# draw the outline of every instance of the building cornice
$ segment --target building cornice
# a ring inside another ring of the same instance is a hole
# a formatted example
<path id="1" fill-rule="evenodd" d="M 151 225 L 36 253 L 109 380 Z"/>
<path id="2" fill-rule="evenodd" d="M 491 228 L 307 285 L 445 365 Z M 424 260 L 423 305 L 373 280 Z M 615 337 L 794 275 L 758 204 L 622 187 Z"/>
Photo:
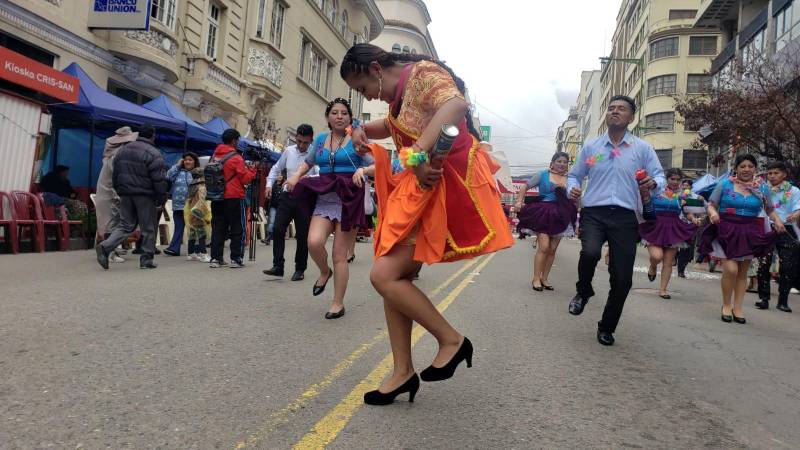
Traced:
<path id="1" fill-rule="evenodd" d="M 402 26 L 397 26 L 387 25 L 384 30 L 391 30 L 396 31 L 414 36 L 420 39 L 424 42 L 427 48 L 427 53 L 436 60 L 438 57 L 435 48 L 428 35 L 423 34 L 414 29 L 412 29 Z"/>
<path id="2" fill-rule="evenodd" d="M 361 7 L 366 14 L 370 24 L 370 36 L 366 37 L 368 42 L 379 36 L 385 25 L 385 20 L 377 5 L 374 0 L 353 0 L 354 4 Z"/>

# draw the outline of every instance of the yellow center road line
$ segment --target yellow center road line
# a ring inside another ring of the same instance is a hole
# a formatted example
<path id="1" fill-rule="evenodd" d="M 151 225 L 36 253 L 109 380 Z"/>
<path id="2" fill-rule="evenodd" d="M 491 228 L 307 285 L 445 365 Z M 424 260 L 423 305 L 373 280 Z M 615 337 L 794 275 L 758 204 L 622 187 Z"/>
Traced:
<path id="1" fill-rule="evenodd" d="M 292 448 L 296 450 L 323 449 L 333 441 L 349 422 L 355 413 L 363 404 L 363 396 L 366 392 L 376 389 L 387 375 L 391 372 L 393 364 L 391 352 L 348 394 L 330 412 L 314 425 L 310 431 Z M 448 308 L 481 270 L 490 262 L 495 254 L 491 254 L 483 259 L 480 265 L 460 282 L 441 303 L 436 306 L 441 313 Z M 411 343 L 412 349 L 427 330 L 418 325 L 413 330 Z"/>
<path id="2" fill-rule="evenodd" d="M 385 329 L 363 344 L 340 362 L 319 382 L 308 386 L 300 396 L 282 409 L 274 412 L 263 424 L 244 441 L 239 442 L 233 447 L 237 450 L 254 446 L 277 429 L 280 425 L 288 422 L 291 415 L 303 408 L 312 400 L 318 396 L 322 391 L 334 383 L 349 368 L 375 345 L 388 335 Z M 479 259 L 473 259 L 468 261 L 457 271 L 427 295 L 432 298 L 436 296 L 449 286 L 452 282 L 477 263 Z"/>

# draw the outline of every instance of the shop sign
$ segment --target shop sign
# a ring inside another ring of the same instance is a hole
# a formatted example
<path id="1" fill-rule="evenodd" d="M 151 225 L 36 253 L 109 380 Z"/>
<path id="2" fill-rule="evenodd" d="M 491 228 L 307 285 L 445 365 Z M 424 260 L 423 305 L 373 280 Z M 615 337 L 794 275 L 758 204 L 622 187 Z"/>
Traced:
<path id="1" fill-rule="evenodd" d="M 91 29 L 141 30 L 145 30 L 149 29 L 149 24 L 151 5 L 151 0 L 93 0 L 93 8 L 89 11 L 88 26 Z"/>
<path id="2" fill-rule="evenodd" d="M 67 103 L 76 103 L 79 98 L 79 79 L 54 69 L 1 46 L 0 48 L 0 78 L 34 90 Z"/>

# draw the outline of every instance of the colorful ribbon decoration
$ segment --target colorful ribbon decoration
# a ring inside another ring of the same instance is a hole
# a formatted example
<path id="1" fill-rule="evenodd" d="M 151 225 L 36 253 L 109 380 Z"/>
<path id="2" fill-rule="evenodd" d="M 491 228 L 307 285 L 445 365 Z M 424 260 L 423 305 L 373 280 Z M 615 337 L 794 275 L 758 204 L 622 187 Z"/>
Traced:
<path id="1" fill-rule="evenodd" d="M 399 153 L 399 159 L 403 167 L 406 168 L 412 167 L 428 162 L 428 154 L 425 152 L 415 152 L 413 148 L 409 147 L 404 147 Z"/>

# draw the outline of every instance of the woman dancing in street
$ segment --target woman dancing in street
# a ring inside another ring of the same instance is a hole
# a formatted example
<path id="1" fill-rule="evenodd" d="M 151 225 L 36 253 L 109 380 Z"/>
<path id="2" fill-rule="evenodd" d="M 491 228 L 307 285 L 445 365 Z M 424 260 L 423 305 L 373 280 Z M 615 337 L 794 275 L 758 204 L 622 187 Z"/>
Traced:
<path id="1" fill-rule="evenodd" d="M 548 284 L 548 277 L 556 256 L 556 252 L 562 237 L 574 234 L 577 217 L 577 205 L 566 196 L 566 176 L 569 164 L 569 154 L 562 152 L 558 152 L 552 157 L 549 169 L 535 174 L 520 189 L 515 207 L 518 212 L 519 223 L 517 228 L 520 233 L 525 229 L 529 229 L 535 232 L 538 246 L 533 265 L 532 289 L 540 292 L 544 290 L 555 290 L 552 286 Z M 540 201 L 523 206 L 526 192 L 529 188 L 534 186 L 538 187 Z"/>
<path id="2" fill-rule="evenodd" d="M 723 275 L 721 283 L 722 291 L 722 306 L 721 319 L 725 322 L 747 323 L 742 308 L 747 282 L 747 271 L 753 258 L 760 257 L 771 251 L 776 234 L 766 231 L 764 221 L 759 215 L 763 211 L 772 219 L 774 228 L 779 233 L 785 233 L 784 225 L 770 201 L 770 187 L 755 176 L 757 165 L 756 158 L 748 153 L 737 157 L 734 165 L 735 175 L 719 182 L 709 198 L 708 215 L 711 225 L 705 229 L 701 237 L 700 252 L 722 259 Z"/>
<path id="3" fill-rule="evenodd" d="M 647 246 L 650 258 L 650 264 L 648 272 L 648 278 L 651 282 L 656 279 L 658 264 L 662 264 L 659 296 L 664 299 L 671 299 L 667 289 L 672 272 L 676 255 L 679 249 L 689 246 L 697 227 L 701 220 L 690 213 L 683 215 L 682 210 L 683 203 L 688 198 L 694 198 L 688 189 L 682 190 L 680 185 L 684 174 L 677 167 L 666 170 L 667 185 L 663 192 L 652 199 L 657 215 L 657 219 L 644 222 L 639 225 L 639 233 L 643 243 Z"/>
<path id="4" fill-rule="evenodd" d="M 325 315 L 325 319 L 337 319 L 345 315 L 344 299 L 349 279 L 348 256 L 358 229 L 367 227 L 364 211 L 365 186 L 364 181 L 365 175 L 371 175 L 374 168 L 369 160 L 361 156 L 355 149 L 347 130 L 353 122 L 350 104 L 346 99 L 336 98 L 328 104 L 325 113 L 331 133 L 322 133 L 312 144 L 306 159 L 295 174 L 287 180 L 287 188 L 293 195 L 315 202 L 308 237 L 309 253 L 320 271 L 320 276 L 313 286 L 313 296 L 322 294 L 329 280 L 333 276 L 334 292 L 332 304 Z M 333 268 L 328 264 L 328 254 L 325 245 L 331 233 L 335 233 L 332 252 Z M 319 177 L 302 177 L 315 165 L 319 166 Z"/>
<path id="5" fill-rule="evenodd" d="M 378 196 L 379 220 L 374 239 L 375 259 L 370 276 L 373 285 L 384 299 L 384 306 L 394 363 L 394 372 L 376 390 L 366 393 L 363 400 L 368 404 L 382 405 L 391 403 L 397 395 L 408 391 L 412 401 L 420 381 L 437 381 L 451 378 L 461 361 L 471 365 L 473 348 L 470 342 L 445 319 L 428 297 L 409 280 L 423 262 L 429 264 L 471 258 L 512 246 L 513 240 L 503 213 L 492 170 L 498 168 L 481 147 L 464 94 L 464 83 L 444 64 L 421 55 L 388 53 L 371 44 L 357 44 L 344 57 L 339 73 L 349 86 L 371 99 L 378 99 L 390 104 L 390 112 L 385 120 L 373 121 L 353 131 L 353 140 L 357 146 L 367 146 L 368 139 L 383 139 L 391 136 L 405 161 L 406 170 L 393 176 L 387 153 L 378 146 L 372 146 L 376 164 L 376 189 Z M 430 366 L 417 376 L 412 362 L 411 347 L 412 322 L 418 322 L 438 340 L 439 349 Z M 444 124 L 457 124 L 459 133 L 441 169 L 434 169 L 427 161 Z"/>

